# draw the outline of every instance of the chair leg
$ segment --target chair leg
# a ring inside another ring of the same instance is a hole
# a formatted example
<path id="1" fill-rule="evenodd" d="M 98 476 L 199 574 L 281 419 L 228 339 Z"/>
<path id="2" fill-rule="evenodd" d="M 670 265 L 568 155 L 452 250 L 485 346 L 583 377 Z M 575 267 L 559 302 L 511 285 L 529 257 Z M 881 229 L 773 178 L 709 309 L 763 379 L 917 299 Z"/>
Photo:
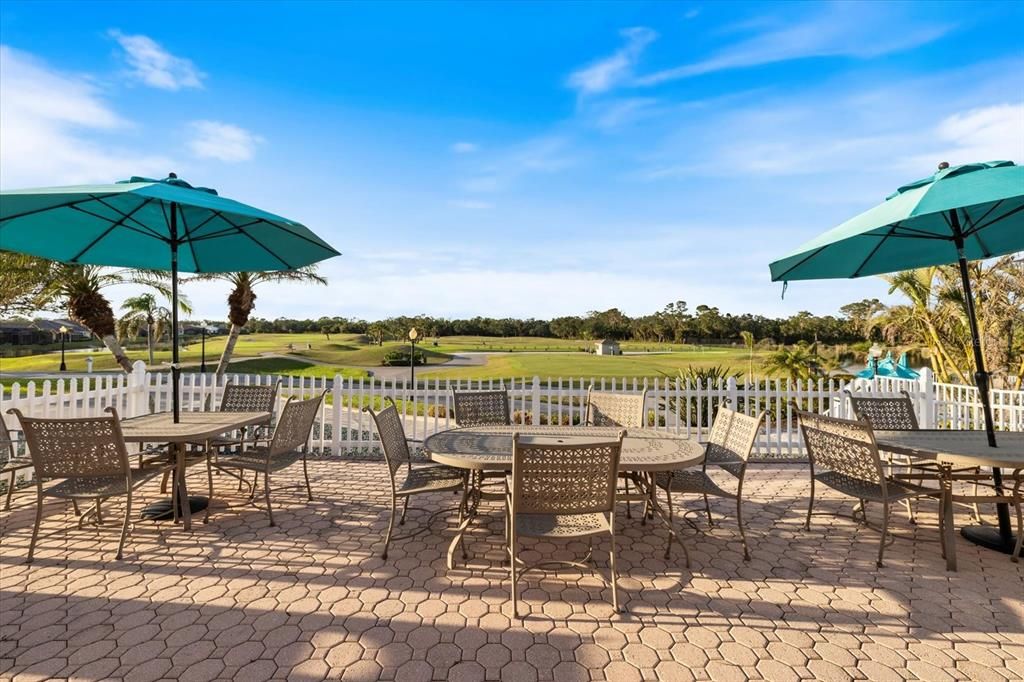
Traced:
<path id="1" fill-rule="evenodd" d="M 264 487 L 265 499 L 270 523 L 268 524 L 272 527 L 276 525 L 273 516 L 270 495 L 271 489 L 270 491 L 269 471 L 264 471 Z"/>
<path id="2" fill-rule="evenodd" d="M 10 509 L 14 489 L 16 481 L 16 471 L 11 469 L 10 473 L 7 490 L 5 502 L 3 509 L 6 511 Z"/>
<path id="3" fill-rule="evenodd" d="M 673 518 L 673 510 L 672 505 L 671 492 L 669 488 L 664 489 L 666 493 L 667 509 L 667 515 L 669 523 L 671 523 Z M 668 534 L 665 552 L 665 559 L 669 560 L 673 536 L 671 532 Z"/>
<path id="4" fill-rule="evenodd" d="M 403 502 L 403 506 L 402 513 L 400 518 L 399 525 L 404 526 L 409 502 L 409 496 L 405 496 Z"/>
<path id="5" fill-rule="evenodd" d="M 37 486 L 37 501 L 35 519 L 26 563 L 30 563 L 33 561 L 34 551 L 38 537 L 42 516 L 43 498 L 41 484 Z"/>
<path id="6" fill-rule="evenodd" d="M 121 561 L 123 558 L 123 549 L 129 532 L 132 503 L 132 499 L 131 488 L 129 487 L 126 501 L 126 505 L 120 539 L 116 559 Z M 99 502 L 97 501 L 97 506 Z"/>
<path id="7" fill-rule="evenodd" d="M 77 502 L 78 501 L 74 498 L 71 499 L 73 510 L 75 516 L 80 516 L 81 512 L 78 506 Z"/>
<path id="8" fill-rule="evenodd" d="M 1011 556 L 1012 561 L 1018 562 L 1023 548 L 1024 548 L 1024 511 L 1019 500 L 1016 500 L 1014 504 L 1016 510 L 1018 537 L 1016 544 Z"/>
<path id="9" fill-rule="evenodd" d="M 812 475 L 810 482 L 810 489 L 808 507 L 805 525 L 805 530 L 810 530 L 810 523 L 813 509 L 815 490 L 815 481 Z"/>
<path id="10" fill-rule="evenodd" d="M 388 548 L 393 533 L 394 523 L 397 513 L 397 501 L 396 496 L 392 495 L 391 513 L 388 526 L 382 558 L 387 561 L 388 555 Z"/>
<path id="11" fill-rule="evenodd" d="M 208 483 L 208 499 L 204 515 L 203 523 L 208 523 L 209 517 L 214 495 L 213 474 L 212 462 L 210 453 L 207 451 L 206 463 Z"/>
<path id="12" fill-rule="evenodd" d="M 162 496 L 167 494 L 167 487 L 171 472 L 170 470 L 166 470 L 163 474 L 161 482 L 160 492 Z"/>
<path id="13" fill-rule="evenodd" d="M 883 518 L 882 529 L 878 557 L 876 564 L 878 568 L 883 568 L 883 555 L 888 531 L 889 513 L 889 503 L 887 501 L 882 503 L 883 505 Z"/>
<path id="14" fill-rule="evenodd" d="M 95 505 L 96 511 L 96 521 L 97 525 L 102 525 L 103 522 L 101 504 L 104 498 L 97 498 Z"/>
<path id="15" fill-rule="evenodd" d="M 617 585 L 616 556 L 616 545 L 615 541 L 614 524 L 610 534 L 610 556 L 609 560 L 611 577 L 612 597 L 613 609 L 616 613 L 620 613 Z M 615 513 L 613 509 L 612 515 Z"/>
<path id="16" fill-rule="evenodd" d="M 739 531 L 743 548 L 744 560 L 749 562 L 750 558 L 743 522 L 742 511 L 742 498 L 737 494 L 737 503 L 736 514 Z"/>
<path id="17" fill-rule="evenodd" d="M 703 496 L 705 504 L 705 508 L 708 519 L 708 523 L 709 527 L 713 527 L 714 523 L 713 519 L 708 495 L 704 494 Z"/>
<path id="18" fill-rule="evenodd" d="M 307 492 L 307 497 L 308 501 L 312 501 L 313 499 L 309 477 L 308 472 L 308 468 L 305 453 L 303 453 L 303 457 L 302 462 L 303 466 L 303 470 Z"/>
<path id="19" fill-rule="evenodd" d="M 628 475 L 624 480 L 625 494 L 628 499 L 629 493 L 629 480 Z M 631 504 L 629 501 L 626 502 L 627 518 L 631 518 Z"/>
<path id="20" fill-rule="evenodd" d="M 510 520 L 509 547 L 509 552 L 511 579 L 511 593 L 513 608 L 513 614 L 515 618 L 521 618 L 518 608 L 517 581 L 518 577 L 516 551 L 516 540 L 514 528 L 514 522 Z"/>
<path id="21" fill-rule="evenodd" d="M 977 501 L 973 501 L 972 506 L 973 520 L 980 523 L 981 519 L 980 509 Z M 973 486 L 973 492 L 975 497 L 978 497 L 979 480 L 975 478 Z M 980 475 L 981 471 L 980 467 L 973 470 L 975 475 Z"/>

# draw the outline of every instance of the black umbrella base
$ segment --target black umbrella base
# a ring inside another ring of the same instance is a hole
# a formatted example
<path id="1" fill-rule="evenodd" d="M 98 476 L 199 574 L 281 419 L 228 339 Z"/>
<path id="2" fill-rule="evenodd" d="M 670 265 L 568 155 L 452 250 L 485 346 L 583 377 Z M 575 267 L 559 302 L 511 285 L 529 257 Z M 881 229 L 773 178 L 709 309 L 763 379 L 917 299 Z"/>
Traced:
<path id="1" fill-rule="evenodd" d="M 152 503 L 143 508 L 141 515 L 142 518 L 149 520 L 161 521 L 173 519 L 173 511 L 171 497 L 167 499 Z M 205 510 L 209 503 L 208 498 L 203 496 L 191 496 L 188 498 L 190 513 L 193 515 Z M 182 509 L 179 500 L 178 513 L 179 519 L 182 515 Z"/>
<path id="2" fill-rule="evenodd" d="M 1015 539 L 1011 534 L 1007 536 L 1002 535 L 998 527 L 992 526 L 977 526 L 969 526 L 961 528 L 961 534 L 964 538 L 973 543 L 986 548 L 1008 554 L 1012 553 L 1015 546 Z"/>

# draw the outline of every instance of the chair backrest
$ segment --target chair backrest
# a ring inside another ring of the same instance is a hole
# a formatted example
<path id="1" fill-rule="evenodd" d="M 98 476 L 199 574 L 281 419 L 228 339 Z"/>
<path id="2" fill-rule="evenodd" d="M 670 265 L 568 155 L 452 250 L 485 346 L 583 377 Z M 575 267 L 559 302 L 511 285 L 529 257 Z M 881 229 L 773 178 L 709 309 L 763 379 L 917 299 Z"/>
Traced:
<path id="1" fill-rule="evenodd" d="M 8 411 L 18 417 L 36 474 L 39 479 L 100 477 L 104 476 L 129 475 L 129 461 L 116 410 L 112 407 L 108 407 L 109 416 L 66 419 L 28 418 L 16 409 Z"/>
<path id="2" fill-rule="evenodd" d="M 872 428 L 868 421 L 856 421 L 827 416 L 809 412 L 797 411 L 798 421 L 811 464 L 813 469 L 824 469 L 857 480 L 884 486 L 884 471 Z"/>
<path id="3" fill-rule="evenodd" d="M 646 412 L 645 408 L 647 389 L 638 394 L 632 393 L 619 393 L 595 391 L 592 385 L 588 390 L 585 424 L 595 426 L 619 426 L 629 428 L 642 428 L 646 426 Z"/>
<path id="4" fill-rule="evenodd" d="M 847 391 L 853 412 L 858 419 L 868 421 L 874 430 L 919 430 L 919 425 L 913 402 L 908 392 L 902 391 L 902 397 L 855 396 L 852 392 Z"/>
<path id="5" fill-rule="evenodd" d="M 508 392 L 504 390 L 468 391 L 452 390 L 455 423 L 459 427 L 498 425 L 507 425 L 511 424 Z"/>
<path id="6" fill-rule="evenodd" d="M 12 435 L 6 424 L 4 418 L 0 414 L 0 467 L 16 457 L 17 447 Z"/>
<path id="7" fill-rule="evenodd" d="M 571 514 L 614 512 L 616 485 L 624 431 L 620 431 L 618 439 L 599 441 L 582 438 L 521 437 L 518 433 L 513 436 L 512 491 L 512 513 Z"/>
<path id="8" fill-rule="evenodd" d="M 280 384 L 280 380 L 271 385 L 235 385 L 229 381 L 224 387 L 220 407 L 220 412 L 273 412 L 277 402 L 277 393 Z"/>
<path id="9" fill-rule="evenodd" d="M 307 443 L 326 391 L 307 400 L 295 400 L 291 396 L 282 410 L 280 418 L 276 424 L 270 446 L 270 455 L 296 451 L 304 447 Z"/>
<path id="10" fill-rule="evenodd" d="M 380 438 L 385 459 L 393 483 L 395 473 L 402 464 L 411 465 L 411 456 L 403 425 L 402 419 L 393 400 L 388 396 L 385 400 L 388 404 L 381 410 L 376 412 L 367 406 L 366 410 L 373 419 Z"/>
<path id="11" fill-rule="evenodd" d="M 705 450 L 705 464 L 716 464 L 738 478 L 742 478 L 748 460 L 761 427 L 764 411 L 755 416 L 749 416 L 720 405 L 711 430 Z"/>

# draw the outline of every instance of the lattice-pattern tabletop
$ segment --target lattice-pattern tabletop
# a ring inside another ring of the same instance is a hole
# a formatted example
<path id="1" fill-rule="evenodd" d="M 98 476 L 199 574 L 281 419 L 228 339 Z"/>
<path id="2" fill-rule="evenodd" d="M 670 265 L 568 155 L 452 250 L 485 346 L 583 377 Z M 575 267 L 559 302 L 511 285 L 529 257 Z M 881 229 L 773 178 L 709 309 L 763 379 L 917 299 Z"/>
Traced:
<path id="1" fill-rule="evenodd" d="M 181 412 L 179 423 L 175 424 L 171 412 L 146 415 L 123 420 L 120 425 L 126 442 L 149 442 L 176 443 L 191 442 L 213 437 L 247 426 L 268 422 L 272 416 L 270 412 Z"/>
<path id="2" fill-rule="evenodd" d="M 507 470 L 511 468 L 512 456 L 512 433 L 519 433 L 524 436 L 559 437 L 578 437 L 614 440 L 621 428 L 614 427 L 523 426 L 480 426 L 454 429 L 436 434 L 426 439 L 424 447 L 434 461 L 463 469 Z M 674 434 L 646 429 L 626 429 L 627 435 L 624 440 L 620 464 L 620 471 L 666 471 L 689 467 L 701 463 L 705 447 L 695 440 Z"/>
<path id="3" fill-rule="evenodd" d="M 905 431 L 875 431 L 875 437 L 880 450 L 918 458 L 931 459 L 954 466 L 977 466 L 1000 467 L 1009 469 L 1024 468 L 1024 432 L 996 432 L 997 448 L 989 447 L 985 431 L 946 430 L 930 429 Z"/>

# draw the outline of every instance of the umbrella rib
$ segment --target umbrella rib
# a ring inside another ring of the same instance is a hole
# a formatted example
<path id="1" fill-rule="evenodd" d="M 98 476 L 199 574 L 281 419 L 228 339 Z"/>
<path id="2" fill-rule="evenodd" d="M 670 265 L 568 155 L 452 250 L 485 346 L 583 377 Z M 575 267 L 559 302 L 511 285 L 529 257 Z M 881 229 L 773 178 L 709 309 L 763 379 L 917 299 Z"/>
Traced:
<path id="1" fill-rule="evenodd" d="M 138 232 L 166 242 L 166 238 L 164 237 L 144 223 L 134 218 L 135 213 L 154 199 L 147 197 L 144 202 L 128 213 L 104 201 L 103 198 L 97 197 L 96 201 L 118 215 L 122 216 L 122 220 L 129 219 L 137 225 L 137 228 L 132 228 L 127 225 L 123 225 L 128 229 L 133 229 Z M 89 214 L 102 219 L 108 219 L 95 214 Z M 87 212 L 80 207 L 73 207 L 80 211 Z"/>
<path id="2" fill-rule="evenodd" d="M 127 230 L 129 230 L 150 238 L 154 238 L 163 241 L 167 241 L 164 237 L 144 226 L 142 229 L 124 223 L 124 217 L 122 213 L 118 211 L 118 215 L 122 215 L 122 219 L 113 223 L 114 226 L 120 226 Z M 80 212 L 102 221 L 112 222 L 110 218 L 98 214 L 77 206 L 72 206 L 71 209 L 75 211 Z"/>
<path id="3" fill-rule="evenodd" d="M 852 278 L 859 277 L 862 270 L 866 267 L 869 262 L 879 250 L 886 240 L 890 236 L 894 233 L 898 225 L 893 225 L 890 229 L 889 234 L 879 240 L 879 241 L 853 274 Z"/>
<path id="4" fill-rule="evenodd" d="M 965 220 L 971 224 L 968 230 L 964 231 L 965 235 L 977 229 L 983 229 L 984 225 L 979 227 L 979 223 L 981 223 L 1004 202 L 1000 199 L 993 204 L 992 207 L 976 220 L 972 220 L 966 210 L 963 212 Z"/>
<path id="5" fill-rule="evenodd" d="M 98 243 L 113 231 L 120 226 L 134 214 L 149 202 L 148 199 L 119 220 L 110 224 L 109 227 L 96 237 L 84 248 L 73 257 L 70 262 L 76 262 Z M 77 206 L 71 206 L 72 209 L 92 215 L 94 215 Z M 132 229 L 125 225 L 126 229 Z"/>
<path id="6" fill-rule="evenodd" d="M 969 231 L 965 232 L 965 236 L 970 236 L 977 233 L 981 230 L 1024 210 L 1024 204 L 1023 204 L 996 218 L 984 224 L 974 226 Z"/>
<path id="7" fill-rule="evenodd" d="M 230 220 L 226 216 L 222 216 L 222 219 L 237 230 L 241 234 L 245 236 L 255 243 L 280 262 L 285 265 L 287 269 L 291 270 L 295 268 L 272 250 L 242 228 L 267 221 L 258 220 L 244 225 L 236 225 Z"/>
<path id="8" fill-rule="evenodd" d="M 100 199 L 100 197 L 91 194 L 86 198 L 80 199 L 62 204 L 32 210 L 4 217 L 0 221 L 0 227 L 3 227 L 2 223 L 6 223 L 9 221 L 43 212 L 64 208 L 74 207 L 78 204 Z M 103 197 L 115 196 L 116 193 L 108 193 Z"/>
<path id="9" fill-rule="evenodd" d="M 180 215 L 180 221 L 184 229 L 184 237 L 183 241 L 188 244 L 191 253 L 193 258 L 193 263 L 197 272 L 200 268 L 194 246 L 194 242 L 189 236 L 191 231 L 185 218 L 185 215 L 183 211 L 179 211 Z M 205 224 L 205 220 L 202 224 Z"/>
<path id="10" fill-rule="evenodd" d="M 830 245 L 826 244 L 810 253 L 786 270 L 773 280 L 774 281 L 784 280 L 785 276 L 812 258 L 816 256 Z"/>

